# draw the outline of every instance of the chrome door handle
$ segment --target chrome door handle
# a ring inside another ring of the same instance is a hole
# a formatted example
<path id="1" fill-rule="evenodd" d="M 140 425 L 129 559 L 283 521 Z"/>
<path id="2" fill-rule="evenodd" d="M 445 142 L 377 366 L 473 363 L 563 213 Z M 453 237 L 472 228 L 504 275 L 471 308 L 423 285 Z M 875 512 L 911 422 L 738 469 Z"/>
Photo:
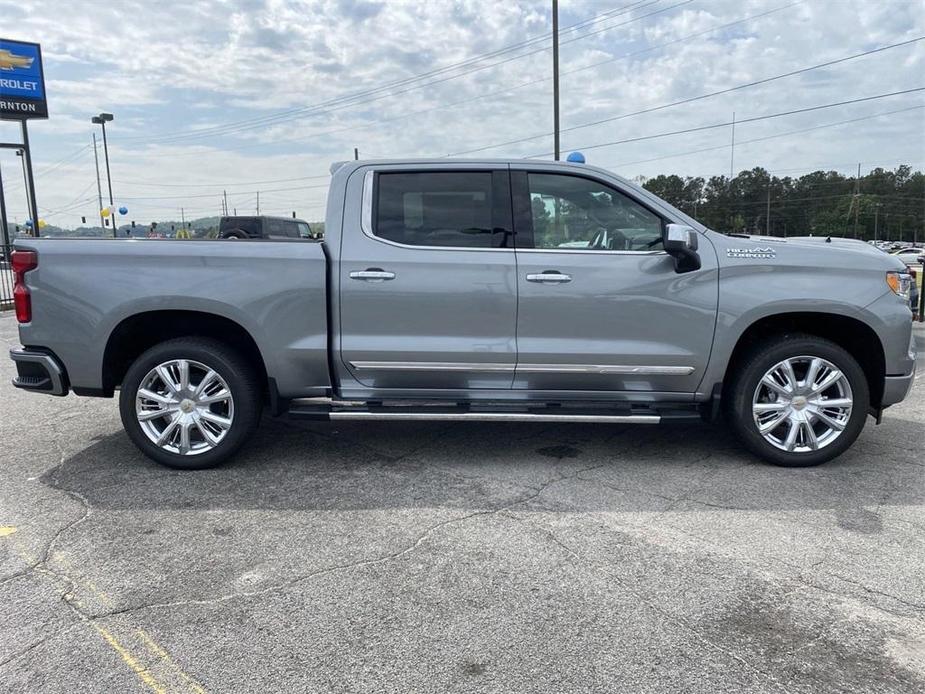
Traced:
<path id="1" fill-rule="evenodd" d="M 355 279 L 369 281 L 378 281 L 391 280 L 396 277 L 395 273 L 376 268 L 372 268 L 364 271 L 355 271 L 350 273 L 349 275 L 351 279 Z"/>
<path id="2" fill-rule="evenodd" d="M 543 273 L 527 274 L 526 279 L 531 282 L 546 283 L 565 283 L 570 282 L 572 278 L 570 275 L 553 272 L 545 272 Z"/>

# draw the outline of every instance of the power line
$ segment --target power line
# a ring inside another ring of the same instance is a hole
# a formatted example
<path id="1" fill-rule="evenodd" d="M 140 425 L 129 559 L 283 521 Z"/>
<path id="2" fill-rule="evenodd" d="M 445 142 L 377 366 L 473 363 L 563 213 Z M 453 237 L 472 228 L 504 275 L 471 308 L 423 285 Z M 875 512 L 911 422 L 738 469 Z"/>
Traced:
<path id="1" fill-rule="evenodd" d="M 925 106 L 910 107 L 877 113 L 866 116 L 829 123 L 751 139 L 737 141 L 737 146 L 760 142 L 787 136 L 868 120 L 883 116 L 923 109 Z M 714 151 L 724 150 L 730 147 L 729 143 L 716 146 L 713 146 L 674 154 L 615 164 L 603 165 L 605 169 L 651 162 Z"/>
<path id="2" fill-rule="evenodd" d="M 736 120 L 737 124 L 754 122 L 852 104 L 864 102 L 917 92 L 925 91 L 925 87 L 919 87 L 894 92 L 842 101 L 810 107 Z M 578 150 L 587 150 L 616 145 L 649 140 L 675 135 L 692 133 L 730 126 L 732 121 L 725 122 L 689 128 L 626 139 L 571 148 Z M 528 156 L 528 158 L 547 156 L 551 154 L 547 152 Z"/>
<path id="3" fill-rule="evenodd" d="M 178 187 L 182 188 L 195 187 L 204 187 L 254 185 L 305 180 L 313 180 L 330 178 L 330 173 L 326 174 L 291 178 L 262 180 L 258 181 L 246 181 L 238 183 L 193 183 L 189 184 L 175 183 L 165 183 L 146 181 L 136 181 L 120 179 L 118 183 L 133 185 L 159 187 Z"/>
<path id="4" fill-rule="evenodd" d="M 481 100 L 512 92 L 522 88 L 548 82 L 548 76 L 539 78 L 508 87 L 423 109 L 403 113 L 391 118 L 368 121 L 361 124 L 314 132 L 304 137 L 270 140 L 222 148 L 222 152 L 262 148 L 272 145 L 294 144 L 312 141 L 324 136 L 346 132 L 361 130 L 383 124 L 390 123 L 452 107 L 468 107 Z M 788 4 L 689 34 L 658 44 L 612 57 L 605 60 L 560 72 L 562 76 L 576 73 L 596 68 L 606 64 L 648 53 L 773 14 L 800 4 L 804 1 L 799 0 Z M 199 157 L 203 156 L 203 152 L 170 152 L 157 154 L 144 154 L 145 158 L 158 158 Z M 351 104 L 338 108 L 329 109 L 328 113 L 350 108 Z"/>
<path id="5" fill-rule="evenodd" d="M 212 193 L 175 196 L 120 196 L 120 200 L 128 201 L 145 200 L 181 200 L 197 198 L 219 198 L 224 191 L 219 191 Z M 320 185 L 301 186 L 272 189 L 258 192 L 275 192 L 316 189 L 322 188 L 327 189 L 329 185 L 325 183 Z M 238 194 L 245 193 L 257 193 L 256 189 L 247 191 L 233 191 Z"/>
<path id="6" fill-rule="evenodd" d="M 92 146 L 88 144 L 81 148 L 72 152 L 34 174 L 33 179 L 41 178 L 49 174 L 67 164 L 77 161 L 83 153 L 87 151 Z M 13 184 L 9 186 L 8 190 L 13 191 L 17 190 L 24 185 L 22 181 L 16 180 Z"/>
<path id="7" fill-rule="evenodd" d="M 848 193 L 818 196 L 813 196 L 794 198 L 785 197 L 771 200 L 771 204 L 786 205 L 790 203 L 815 201 L 822 200 L 830 200 L 838 198 L 849 198 L 855 195 L 852 191 Z M 728 202 L 716 201 L 698 203 L 698 207 L 704 208 L 717 207 L 729 208 L 733 209 L 737 207 L 759 205 L 766 205 L 766 200 Z M 920 201 L 925 201 L 925 198 L 918 198 L 895 195 L 871 195 L 880 199 L 900 198 L 904 201 L 911 203 L 916 203 Z M 895 207 L 898 203 L 891 203 Z"/>
<path id="8" fill-rule="evenodd" d="M 209 133 L 219 133 L 228 129 L 237 129 L 244 126 L 264 125 L 296 116 L 305 115 L 334 104 L 366 97 L 457 69 L 466 68 L 481 61 L 516 51 L 547 39 L 551 34 L 546 33 L 529 39 L 455 63 L 407 77 L 392 81 L 384 85 L 333 98 L 314 105 L 285 110 L 270 115 L 235 121 L 226 124 L 190 130 L 163 136 L 153 140 L 170 139 L 178 137 L 197 137 Z M 565 28 L 561 31 L 575 31 L 585 26 L 604 19 L 660 2 L 662 0 L 639 0 L 635 2 L 605 11 L 591 18 Z M 144 136 L 129 139 L 151 139 Z"/>
<path id="9" fill-rule="evenodd" d="M 561 132 L 568 132 L 615 121 L 634 116 L 647 114 L 666 109 L 756 86 L 838 64 L 895 48 L 912 44 L 925 39 L 925 35 L 913 39 L 870 50 L 766 78 L 749 82 L 720 90 L 640 110 L 561 129 Z M 473 153 L 504 146 L 526 142 L 546 137 L 552 134 L 548 132 L 453 153 L 446 156 L 455 156 Z"/>
<path id="10" fill-rule="evenodd" d="M 548 46 L 488 64 L 474 66 L 458 74 L 414 85 L 398 91 L 387 91 L 395 87 L 389 85 L 344 97 L 339 97 L 317 105 L 250 120 L 175 134 L 146 140 L 151 143 L 162 144 L 236 133 L 277 124 L 311 115 L 328 113 L 325 106 L 348 102 L 352 106 L 364 104 L 427 87 L 451 80 L 482 70 L 487 69 L 549 50 Z M 676 4 L 647 13 L 618 24 L 608 26 L 565 41 L 560 41 L 560 45 L 580 40 L 588 36 L 624 26 L 693 2 L 695 0 L 683 0 Z M 661 0 L 654 1 L 631 9 L 639 9 L 655 4 Z M 372 98 L 359 98 L 368 95 Z"/>

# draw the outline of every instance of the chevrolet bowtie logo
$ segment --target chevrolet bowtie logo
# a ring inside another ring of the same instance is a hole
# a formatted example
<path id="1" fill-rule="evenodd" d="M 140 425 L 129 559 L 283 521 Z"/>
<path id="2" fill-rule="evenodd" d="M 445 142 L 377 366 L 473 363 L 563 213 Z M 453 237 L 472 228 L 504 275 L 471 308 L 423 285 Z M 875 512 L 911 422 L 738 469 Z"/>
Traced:
<path id="1" fill-rule="evenodd" d="M 17 55 L 6 49 L 0 49 L 0 70 L 11 71 L 17 68 L 30 68 L 35 58 Z"/>

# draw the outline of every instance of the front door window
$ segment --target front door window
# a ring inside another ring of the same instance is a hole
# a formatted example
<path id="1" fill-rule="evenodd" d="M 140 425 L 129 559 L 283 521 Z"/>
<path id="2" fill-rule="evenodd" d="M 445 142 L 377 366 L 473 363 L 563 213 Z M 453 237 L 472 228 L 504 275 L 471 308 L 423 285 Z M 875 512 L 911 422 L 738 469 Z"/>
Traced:
<path id="1" fill-rule="evenodd" d="M 528 177 L 533 233 L 534 247 L 541 249 L 559 249 L 619 251 L 650 251 L 662 249 L 662 219 L 635 201 L 610 187 L 589 179 L 567 175 L 529 173 Z"/>

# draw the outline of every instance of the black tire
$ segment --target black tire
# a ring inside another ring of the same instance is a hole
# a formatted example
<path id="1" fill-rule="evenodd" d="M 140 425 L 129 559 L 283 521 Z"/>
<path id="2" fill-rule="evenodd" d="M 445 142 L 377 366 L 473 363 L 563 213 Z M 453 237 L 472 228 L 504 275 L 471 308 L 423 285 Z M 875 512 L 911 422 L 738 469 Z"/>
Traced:
<path id="1" fill-rule="evenodd" d="M 224 233 L 221 238 L 227 240 L 243 240 L 249 238 L 247 234 L 242 231 L 238 230 L 233 230 Z"/>
<path id="2" fill-rule="evenodd" d="M 832 341 L 808 334 L 790 334 L 769 338 L 755 345 L 731 367 L 732 375 L 723 399 L 726 418 L 746 448 L 762 459 L 777 466 L 792 467 L 805 467 L 819 465 L 837 457 L 850 447 L 862 431 L 869 409 L 869 387 L 864 371 L 851 354 Z M 766 440 L 759 431 L 753 415 L 753 400 L 760 381 L 769 370 L 780 362 L 800 356 L 820 357 L 830 362 L 844 374 L 850 387 L 853 401 L 850 414 L 841 433 L 827 445 L 816 450 L 798 452 L 782 450 Z"/>
<path id="3" fill-rule="evenodd" d="M 220 341 L 208 338 L 189 337 L 169 340 L 152 347 L 139 356 L 129 368 L 122 383 L 119 402 L 120 413 L 123 425 L 130 439 L 148 457 L 161 464 L 172 468 L 186 470 L 206 469 L 222 464 L 238 451 L 251 435 L 259 422 L 262 406 L 262 390 L 254 369 L 240 354 Z M 136 397 L 143 380 L 156 366 L 175 359 L 184 359 L 197 362 L 215 371 L 226 383 L 233 399 L 233 418 L 224 436 L 211 450 L 191 455 L 182 455 L 160 447 L 148 437 L 135 414 Z"/>

